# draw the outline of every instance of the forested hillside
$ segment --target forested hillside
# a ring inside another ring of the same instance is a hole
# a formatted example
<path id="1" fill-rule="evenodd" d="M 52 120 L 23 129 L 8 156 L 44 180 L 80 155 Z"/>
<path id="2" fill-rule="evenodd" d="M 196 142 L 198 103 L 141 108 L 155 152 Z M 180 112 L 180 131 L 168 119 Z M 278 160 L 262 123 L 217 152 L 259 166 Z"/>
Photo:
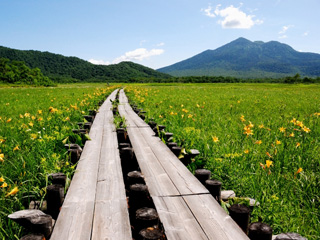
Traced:
<path id="1" fill-rule="evenodd" d="M 0 57 L 7 58 L 11 60 L 22 61 L 30 68 L 37 68 L 41 69 L 42 73 L 51 79 L 56 82 L 65 82 L 88 81 L 99 81 L 104 82 L 111 81 L 131 81 L 143 78 L 169 78 L 170 75 L 158 72 L 150 68 L 131 62 L 123 62 L 116 64 L 106 66 L 104 65 L 95 65 L 76 57 L 66 57 L 62 55 L 45 52 L 30 50 L 17 50 L 0 46 Z"/>
<path id="2" fill-rule="evenodd" d="M 8 59 L 4 58 L 0 58 L 0 82 L 2 83 L 17 84 L 25 85 L 44 86 L 53 86 L 54 84 L 48 77 L 44 76 L 39 68 L 35 68 L 31 69 L 24 64 L 24 62 L 20 61 L 11 61 Z"/>

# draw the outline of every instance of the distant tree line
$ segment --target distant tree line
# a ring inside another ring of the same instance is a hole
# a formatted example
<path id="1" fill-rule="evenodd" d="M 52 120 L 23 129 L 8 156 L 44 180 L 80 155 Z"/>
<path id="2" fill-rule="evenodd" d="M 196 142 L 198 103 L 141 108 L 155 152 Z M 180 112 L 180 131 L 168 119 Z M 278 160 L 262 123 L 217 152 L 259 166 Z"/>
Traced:
<path id="1" fill-rule="evenodd" d="M 127 80 L 117 80 L 118 82 L 135 83 L 135 82 L 142 83 L 284 83 L 288 84 L 303 83 L 320 83 L 320 77 L 315 78 L 305 77 L 302 78 L 299 74 L 293 76 L 289 76 L 282 78 L 264 78 L 248 79 L 232 77 L 216 76 L 193 76 L 177 77 L 173 77 L 165 79 L 157 78 L 134 78 Z"/>
<path id="2" fill-rule="evenodd" d="M 4 83 L 15 84 L 29 85 L 40 86 L 53 86 L 55 85 L 48 77 L 44 76 L 39 68 L 34 68 L 32 69 L 26 66 L 24 62 L 20 61 L 11 61 L 8 59 L 4 58 L 0 58 L 0 82 Z"/>

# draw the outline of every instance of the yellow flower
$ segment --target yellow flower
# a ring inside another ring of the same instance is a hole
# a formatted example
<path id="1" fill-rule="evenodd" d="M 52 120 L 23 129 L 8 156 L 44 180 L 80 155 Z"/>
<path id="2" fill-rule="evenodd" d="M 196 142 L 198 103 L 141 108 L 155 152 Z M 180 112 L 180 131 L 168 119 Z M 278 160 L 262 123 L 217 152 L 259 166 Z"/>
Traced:
<path id="1" fill-rule="evenodd" d="M 189 113 L 188 118 L 192 118 L 193 116 L 194 115 L 190 114 Z"/>
<path id="2" fill-rule="evenodd" d="M 300 167 L 295 174 L 298 174 L 302 172 L 304 170 Z"/>
<path id="3" fill-rule="evenodd" d="M 4 182 L 6 180 L 2 177 L 0 177 L 0 182 Z"/>
<path id="4" fill-rule="evenodd" d="M 241 115 L 240 120 L 243 122 L 247 121 L 244 119 L 244 115 Z"/>
<path id="5" fill-rule="evenodd" d="M 43 119 L 44 118 L 40 117 L 36 120 L 38 121 L 42 121 Z"/>
<path id="6" fill-rule="evenodd" d="M 294 137 L 295 136 L 293 132 L 288 136 L 290 137 Z"/>
<path id="7" fill-rule="evenodd" d="M 4 162 L 4 154 L 0 154 L 0 162 Z"/>
<path id="8" fill-rule="evenodd" d="M 58 111 L 58 109 L 57 108 L 49 107 L 49 111 L 50 113 L 54 113 Z"/>
<path id="9" fill-rule="evenodd" d="M 269 152 L 266 152 L 266 154 L 269 158 L 273 158 L 272 157 Z"/>
<path id="10" fill-rule="evenodd" d="M 24 118 L 24 117 L 21 113 L 19 116 L 21 119 Z"/>
<path id="11" fill-rule="evenodd" d="M 2 143 L 6 141 L 5 139 L 0 139 L 0 143 Z"/>
<path id="12" fill-rule="evenodd" d="M 245 152 L 243 153 L 248 154 L 249 152 L 249 150 L 247 149 L 243 151 Z"/>
<path id="13" fill-rule="evenodd" d="M 183 115 L 182 113 L 181 118 L 184 118 L 184 114 Z"/>
<path id="14" fill-rule="evenodd" d="M 18 145 L 12 150 L 15 151 L 20 150 L 19 146 Z"/>
<path id="15" fill-rule="evenodd" d="M 33 122 L 29 122 L 29 124 L 28 125 L 32 127 L 34 126 Z"/>
<path id="16" fill-rule="evenodd" d="M 8 123 L 12 121 L 12 118 L 9 118 L 6 122 Z"/>
<path id="17" fill-rule="evenodd" d="M 212 136 L 213 143 L 214 142 L 219 142 L 219 141 L 218 137 L 214 136 Z"/>
<path id="18" fill-rule="evenodd" d="M 163 116 L 161 115 L 159 115 L 159 118 L 163 118 Z"/>
<path id="19" fill-rule="evenodd" d="M 259 126 L 260 129 L 264 128 L 264 124 L 262 124 L 260 125 Z"/>
<path id="20" fill-rule="evenodd" d="M 9 196 L 14 195 L 19 191 L 18 187 L 16 187 L 12 189 L 6 196 L 6 197 Z"/>
<path id="21" fill-rule="evenodd" d="M 38 110 L 38 114 L 42 115 L 40 114 L 42 114 L 42 110 Z"/>
<path id="22" fill-rule="evenodd" d="M 260 140 L 258 140 L 254 143 L 259 145 L 262 144 L 262 141 Z"/>
<path id="23" fill-rule="evenodd" d="M 271 168 L 269 167 L 273 165 L 273 161 L 269 160 L 266 160 L 266 165 L 264 165 L 268 168 Z"/>
<path id="24" fill-rule="evenodd" d="M 31 139 L 34 140 L 37 138 L 37 134 L 34 134 L 34 133 L 30 135 Z"/>
<path id="25" fill-rule="evenodd" d="M 301 144 L 298 142 L 296 144 L 296 148 L 298 148 Z"/>
<path id="26" fill-rule="evenodd" d="M 249 126 L 249 128 L 253 128 L 254 126 L 251 122 L 250 120 L 249 122 L 248 128 Z"/>
<path id="27" fill-rule="evenodd" d="M 308 128 L 304 126 L 302 129 L 304 132 L 309 133 L 311 130 Z"/>
<path id="28" fill-rule="evenodd" d="M 29 118 L 30 117 L 30 113 L 25 113 L 24 116 Z"/>
<path id="29" fill-rule="evenodd" d="M 246 136 L 253 135 L 253 130 L 252 130 L 247 126 L 245 126 L 244 129 L 245 131 L 242 133 L 248 135 Z"/>
<path id="30" fill-rule="evenodd" d="M 1 186 L 1 188 L 4 188 L 8 186 L 8 184 L 4 182 Z"/>
<path id="31" fill-rule="evenodd" d="M 276 144 L 279 145 L 281 144 L 281 141 L 277 140 L 276 139 Z"/>
<path id="32" fill-rule="evenodd" d="M 286 128 L 282 127 L 280 129 L 279 127 L 279 131 L 283 133 L 285 132 Z"/>

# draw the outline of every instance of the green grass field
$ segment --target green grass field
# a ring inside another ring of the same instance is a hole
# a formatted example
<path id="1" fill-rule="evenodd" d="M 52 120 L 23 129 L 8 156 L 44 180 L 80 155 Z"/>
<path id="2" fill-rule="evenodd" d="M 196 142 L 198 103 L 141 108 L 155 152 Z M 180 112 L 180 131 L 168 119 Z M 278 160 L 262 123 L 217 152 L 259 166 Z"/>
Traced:
<path id="1" fill-rule="evenodd" d="M 259 217 L 264 222 L 270 224 L 274 230 L 275 234 L 283 232 L 297 232 L 309 239 L 320 239 L 320 212 L 319 208 L 320 194 L 319 186 L 320 180 L 320 150 L 319 146 L 320 132 L 320 85 L 249 84 L 189 84 L 155 85 L 131 85 L 125 88 L 126 92 L 133 101 L 147 112 L 147 119 L 154 118 L 157 123 L 166 126 L 166 131 L 174 133 L 174 140 L 187 150 L 194 148 L 200 150 L 201 154 L 196 162 L 189 167 L 192 171 L 196 165 L 203 165 L 212 172 L 212 178 L 221 180 L 223 184 L 223 189 L 233 189 L 238 196 L 255 198 L 261 205 L 253 209 L 251 221 L 258 221 Z"/>
<path id="2" fill-rule="evenodd" d="M 202 154 L 188 167 L 193 171 L 195 167 L 203 165 L 212 171 L 212 178 L 222 180 L 223 189 L 233 189 L 237 195 L 256 199 L 261 204 L 252 211 L 252 221 L 256 221 L 260 218 L 273 227 L 274 233 L 287 232 L 297 232 L 309 239 L 320 239 L 319 185 L 320 181 L 319 167 L 320 157 L 319 141 L 320 137 L 320 85 L 247 84 L 133 84 L 125 88 L 129 97 L 146 111 L 147 119 L 154 118 L 157 123 L 166 125 L 166 131 L 173 132 L 175 141 L 186 149 L 197 148 Z M 98 84 L 73 84 L 50 88 L 0 88 L 0 215 L 0 239 L 19 239 L 25 232 L 16 224 L 8 220 L 7 215 L 15 211 L 27 208 L 30 201 L 44 199 L 48 173 L 62 172 L 67 173 L 69 180 L 75 168 L 68 162 L 63 142 L 68 142 L 72 136 L 72 129 L 78 127 L 76 123 L 83 121 L 83 115 L 96 106 L 97 102 L 105 98 L 115 87 Z"/>
<path id="3" fill-rule="evenodd" d="M 19 239 L 24 230 L 15 223 L 8 220 L 7 215 L 13 212 L 27 208 L 30 200 L 43 200 L 45 196 L 45 190 L 48 183 L 47 176 L 49 173 L 60 172 L 67 174 L 69 181 L 75 167 L 68 160 L 64 147 L 64 142 L 69 143 L 71 136 L 79 142 L 82 140 L 72 133 L 72 129 L 78 128 L 77 122 L 84 122 L 83 115 L 87 115 L 89 109 L 94 109 L 99 101 L 105 99 L 112 91 L 115 87 L 107 87 L 106 84 L 75 84 L 73 85 L 66 85 L 53 88 L 0 88 L 0 205 L 0 239 Z"/>

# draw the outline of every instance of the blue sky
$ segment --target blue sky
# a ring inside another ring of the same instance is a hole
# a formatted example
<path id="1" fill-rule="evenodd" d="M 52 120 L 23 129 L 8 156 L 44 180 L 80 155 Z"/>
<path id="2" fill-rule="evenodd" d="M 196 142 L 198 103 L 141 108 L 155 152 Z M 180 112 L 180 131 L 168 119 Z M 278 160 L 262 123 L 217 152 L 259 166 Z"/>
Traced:
<path id="1" fill-rule="evenodd" d="M 0 45 L 17 49 L 46 51 L 67 56 L 75 56 L 94 63 L 105 64 L 117 63 L 121 61 L 132 61 L 155 69 L 169 65 L 191 57 L 208 49 L 215 49 L 240 37 L 244 37 L 252 41 L 260 40 L 265 42 L 274 40 L 288 44 L 298 51 L 320 53 L 320 12 L 320 0 L 245 0 L 241 1 L 203 0 L 70 0 L 0 0 Z"/>

